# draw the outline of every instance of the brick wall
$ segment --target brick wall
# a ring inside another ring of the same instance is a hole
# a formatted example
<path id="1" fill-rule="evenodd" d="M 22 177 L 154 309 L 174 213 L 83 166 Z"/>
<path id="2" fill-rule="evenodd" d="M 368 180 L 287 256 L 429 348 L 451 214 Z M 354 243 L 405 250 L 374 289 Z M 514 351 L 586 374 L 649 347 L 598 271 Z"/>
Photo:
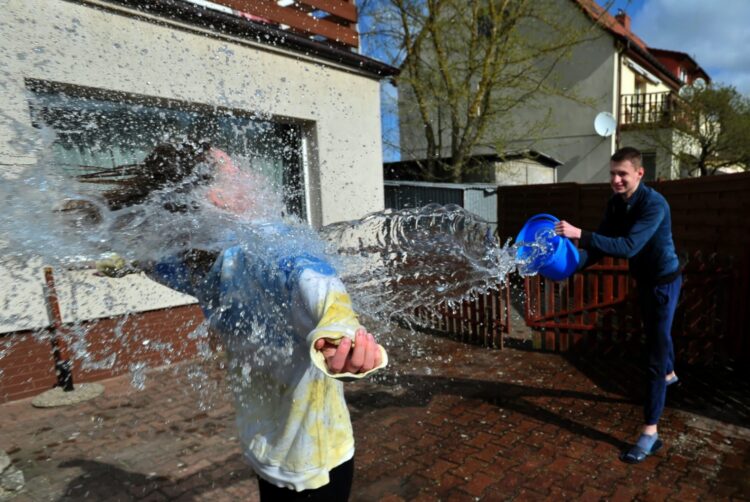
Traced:
<path id="1" fill-rule="evenodd" d="M 204 320 L 198 305 L 185 306 L 132 314 L 128 316 L 94 320 L 74 327 L 64 326 L 58 339 L 63 341 L 64 351 L 73 362 L 73 383 L 96 381 L 128 372 L 132 363 L 143 363 L 150 367 L 160 366 L 191 358 L 196 356 L 196 342 L 187 336 Z M 0 403 L 36 395 L 52 387 L 56 381 L 51 343 L 54 333 L 51 329 L 39 332 L 23 331 L 0 335 Z M 102 361 L 112 354 L 117 354 L 113 364 L 107 368 L 86 367 L 83 361 L 75 359 L 75 351 L 69 346 L 72 340 L 79 339 L 83 335 L 91 361 Z"/>

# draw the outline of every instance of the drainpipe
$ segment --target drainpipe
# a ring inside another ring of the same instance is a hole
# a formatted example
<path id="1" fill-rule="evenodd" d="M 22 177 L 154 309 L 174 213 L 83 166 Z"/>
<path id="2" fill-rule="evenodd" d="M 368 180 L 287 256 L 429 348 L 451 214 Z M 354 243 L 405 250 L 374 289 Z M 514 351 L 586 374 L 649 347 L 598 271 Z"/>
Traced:
<path id="1" fill-rule="evenodd" d="M 615 146 L 615 150 L 620 148 L 621 117 L 622 107 L 622 59 L 624 51 L 629 47 L 631 41 L 627 40 L 624 46 L 620 47 L 617 53 L 617 85 L 616 108 L 616 119 Z"/>
<path id="2" fill-rule="evenodd" d="M 61 333 L 63 329 L 63 323 L 57 295 L 54 282 L 53 271 L 51 267 L 44 267 L 45 285 L 45 298 L 49 317 L 52 322 L 52 333 L 51 344 L 57 377 L 56 387 L 61 387 L 66 393 L 74 390 L 72 374 L 72 363 L 68 357 L 64 342 L 59 338 L 58 333 Z"/>

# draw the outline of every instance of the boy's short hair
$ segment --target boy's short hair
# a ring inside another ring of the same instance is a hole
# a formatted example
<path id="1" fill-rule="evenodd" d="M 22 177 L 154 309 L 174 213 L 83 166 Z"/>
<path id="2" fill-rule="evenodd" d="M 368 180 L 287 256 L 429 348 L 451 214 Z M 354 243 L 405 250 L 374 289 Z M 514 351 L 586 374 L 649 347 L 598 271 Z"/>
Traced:
<path id="1" fill-rule="evenodd" d="M 615 152 L 611 157 L 611 161 L 620 163 L 618 162 L 630 161 L 634 168 L 638 168 L 642 166 L 642 153 L 637 149 L 633 147 L 622 147 Z"/>

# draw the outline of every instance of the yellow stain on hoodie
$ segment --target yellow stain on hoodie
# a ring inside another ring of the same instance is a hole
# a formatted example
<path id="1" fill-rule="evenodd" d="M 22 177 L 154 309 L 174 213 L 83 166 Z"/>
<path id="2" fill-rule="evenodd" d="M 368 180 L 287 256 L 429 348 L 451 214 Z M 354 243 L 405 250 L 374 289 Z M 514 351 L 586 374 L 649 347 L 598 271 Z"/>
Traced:
<path id="1" fill-rule="evenodd" d="M 322 307 L 323 315 L 318 323 L 318 327 L 325 327 L 330 325 L 339 324 L 349 325 L 353 323 L 357 324 L 357 317 L 352 309 L 351 300 L 348 294 L 344 292 L 330 292 L 327 296 Z"/>
<path id="2" fill-rule="evenodd" d="M 290 411 L 286 427 L 280 436 L 294 438 L 283 461 L 284 465 L 301 470 L 308 469 L 312 465 L 323 465 L 330 469 L 336 466 L 353 445 L 353 433 L 349 413 L 344 400 L 340 382 L 329 378 L 313 379 L 297 392 Z"/>

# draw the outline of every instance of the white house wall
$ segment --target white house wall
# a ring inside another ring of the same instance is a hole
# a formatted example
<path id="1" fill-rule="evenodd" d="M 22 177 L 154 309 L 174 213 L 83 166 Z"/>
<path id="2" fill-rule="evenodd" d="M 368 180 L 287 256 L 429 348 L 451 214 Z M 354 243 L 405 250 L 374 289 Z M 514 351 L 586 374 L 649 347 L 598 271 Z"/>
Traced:
<path id="1" fill-rule="evenodd" d="M 44 279 L 41 261 L 37 260 L 26 266 L 20 267 L 15 263 L 6 261 L 0 263 L 0 312 L 0 333 L 43 328 L 50 325 L 43 289 Z"/>
<path id="2" fill-rule="evenodd" d="M 514 185 L 548 184 L 555 182 L 555 168 L 546 167 L 529 160 L 512 160 L 497 163 L 495 166 L 495 182 L 499 185 L 505 186 Z"/>
<path id="3" fill-rule="evenodd" d="M 254 112 L 303 125 L 306 153 L 305 172 L 310 222 L 316 225 L 357 218 L 383 208 L 383 190 L 378 81 L 353 71 L 250 41 L 244 41 L 157 18 L 149 19 L 110 4 L 78 3 L 60 0 L 0 0 L 0 69 L 0 177 L 8 176 L 22 166 L 35 165 L 37 152 L 32 140 L 37 131 L 31 127 L 25 78 L 39 80 Z M 180 294 L 168 295 L 158 285 L 131 284 L 145 279 L 134 277 L 114 285 L 103 279 L 77 274 L 74 282 L 78 283 L 79 297 L 67 293 L 72 277 L 62 275 L 61 308 L 67 321 L 120 314 L 122 309 L 146 310 L 191 303 L 195 300 Z M 21 287 L 32 303 L 24 321 L 5 310 L 0 332 L 39 327 L 48 323 L 43 303 L 40 270 L 30 270 Z M 99 291 L 122 287 L 125 283 L 138 288 L 139 299 L 123 293 L 120 307 L 95 301 Z M 2 273 L 3 287 L 0 293 L 0 306 L 12 305 L 19 288 L 7 286 L 8 273 Z M 79 285 L 87 282 L 93 289 Z"/>
<path id="4" fill-rule="evenodd" d="M 654 175 L 655 179 L 677 179 L 681 177 L 679 161 L 671 152 L 678 151 L 694 152 L 698 147 L 697 143 L 681 137 L 681 133 L 675 129 L 649 128 L 642 131 L 637 129 L 621 131 L 620 142 L 621 146 L 631 146 L 639 149 L 644 152 L 655 153 L 656 157 L 656 171 Z M 651 78 L 645 78 L 636 71 L 628 62 L 628 57 L 621 58 L 620 71 L 622 72 L 621 87 L 623 95 L 636 94 L 636 83 L 639 79 L 646 84 L 643 92 L 650 94 L 671 92 L 670 88 L 661 80 L 655 81 L 653 73 Z"/>
<path id="5" fill-rule="evenodd" d="M 654 174 L 654 179 L 676 179 L 680 178 L 680 170 L 679 161 L 671 153 L 672 150 L 677 151 L 681 148 L 686 151 L 690 151 L 690 142 L 686 141 L 680 142 L 680 134 L 677 130 L 661 128 L 662 129 L 649 129 L 646 133 L 635 130 L 630 130 L 621 132 L 621 144 L 624 146 L 631 146 L 637 148 L 643 152 L 653 152 L 656 156 L 656 171 Z"/>

